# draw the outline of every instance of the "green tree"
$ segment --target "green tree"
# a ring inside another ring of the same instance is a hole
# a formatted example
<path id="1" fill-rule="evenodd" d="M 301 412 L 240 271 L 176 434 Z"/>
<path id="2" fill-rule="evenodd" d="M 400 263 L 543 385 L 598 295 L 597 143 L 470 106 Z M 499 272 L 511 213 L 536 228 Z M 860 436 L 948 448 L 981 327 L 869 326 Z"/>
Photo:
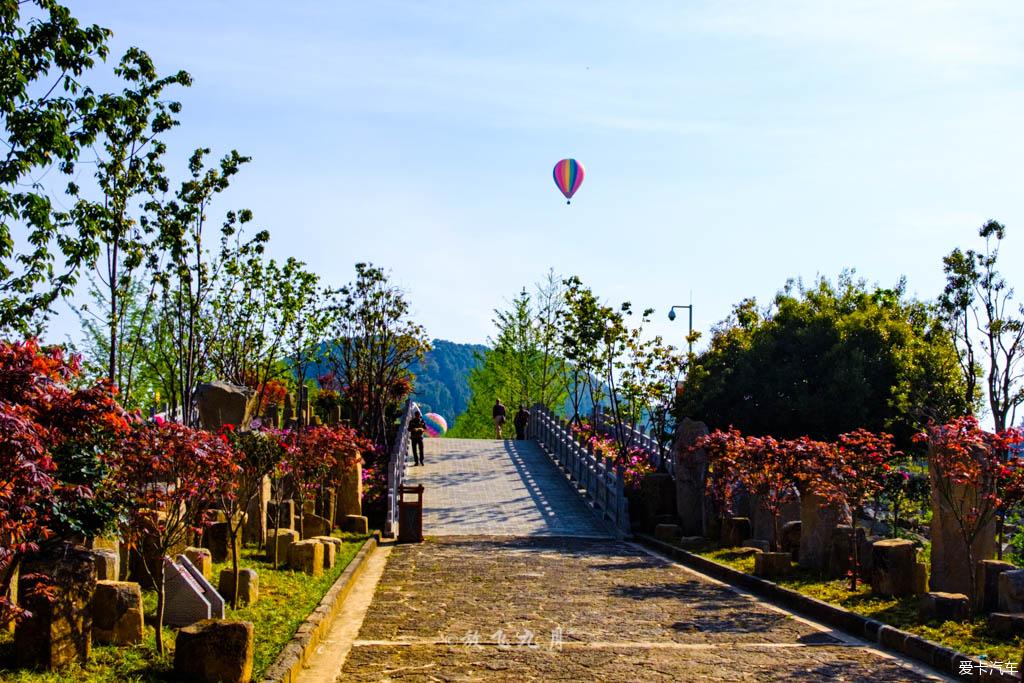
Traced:
<path id="1" fill-rule="evenodd" d="M 197 149 L 189 160 L 190 177 L 182 183 L 173 200 L 160 204 L 156 209 L 158 232 L 154 248 L 164 253 L 165 265 L 154 275 L 160 285 L 157 316 L 149 335 L 150 363 L 155 374 L 160 378 L 173 412 L 180 411 L 184 423 L 191 424 L 193 412 L 193 393 L 196 386 L 209 373 L 214 325 L 212 304 L 226 266 L 262 253 L 270 234 L 263 231 L 244 241 L 237 233 L 253 218 L 250 210 L 228 211 L 220 227 L 219 250 L 213 253 L 207 242 L 208 212 L 215 197 L 229 186 L 230 180 L 249 159 L 234 151 L 224 156 L 216 167 L 207 168 L 204 161 L 209 149 Z"/>
<path id="2" fill-rule="evenodd" d="M 489 438 L 493 433 L 491 410 L 497 398 L 511 406 L 541 404 L 560 412 L 566 400 L 567 393 L 560 374 L 563 366 L 558 346 L 558 330 L 556 324 L 561 306 L 561 289 L 559 281 L 550 273 L 547 281 L 537 285 L 537 303 L 524 287 L 507 310 L 495 310 L 496 336 L 489 340 L 492 347 L 479 355 L 479 365 L 471 371 L 468 380 L 471 396 L 465 413 L 459 416 L 449 436 L 465 438 Z"/>
<path id="3" fill-rule="evenodd" d="M 996 432 L 1001 432 L 1015 422 L 1016 409 L 1024 400 L 1024 366 L 1020 363 L 1024 352 L 1024 305 L 1013 302 L 1014 292 L 998 269 L 998 259 L 1001 243 L 1005 236 L 1005 226 L 991 219 L 979 229 L 979 236 L 985 239 L 984 251 L 955 249 L 943 259 L 947 282 L 939 301 L 942 317 L 955 346 L 964 381 L 964 398 L 969 407 L 975 407 L 978 396 L 978 378 L 984 377 L 987 397 Z"/>
<path id="4" fill-rule="evenodd" d="M 97 109 L 97 97 L 80 79 L 100 59 L 105 59 L 110 31 L 96 25 L 82 26 L 67 8 L 52 0 L 26 0 L 0 3 L 0 120 L 3 130 L 4 153 L 0 158 L 0 333 L 26 333 L 39 331 L 55 299 L 71 294 L 81 271 L 99 255 L 96 236 L 88 230 L 64 235 L 54 218 L 51 200 L 39 183 L 40 176 L 54 166 L 71 176 L 81 150 L 92 143 L 105 124 Z M 24 229 L 26 236 L 24 249 L 15 244 L 13 228 Z M 63 259 L 62 267 L 54 268 L 58 253 Z"/>
<path id="5" fill-rule="evenodd" d="M 957 365 L 956 352 L 933 307 L 907 297 L 903 281 L 894 288 L 871 288 L 844 272 L 835 287 L 823 277 L 810 289 L 791 281 L 778 293 L 771 307 L 760 311 L 752 298 L 736 304 L 730 317 L 714 330 L 709 349 L 695 357 L 677 404 L 677 418 L 688 416 L 706 421 L 712 429 L 734 426 L 747 433 L 789 438 L 805 435 L 824 441 L 859 428 L 894 433 L 901 448 L 909 445 L 911 436 L 930 420 L 942 421 L 967 410 L 964 382 Z"/>
<path id="6" fill-rule="evenodd" d="M 403 292 L 391 282 L 383 270 L 366 263 L 356 263 L 356 279 L 342 288 L 337 295 L 336 313 L 327 364 L 344 391 L 351 424 L 358 429 L 361 435 L 387 447 L 389 436 L 388 411 L 409 393 L 411 385 L 410 365 L 422 359 L 430 347 L 424 328 L 409 317 L 409 304 Z"/>
<path id="7" fill-rule="evenodd" d="M 107 123 L 99 140 L 101 152 L 96 160 L 96 189 L 100 199 L 89 199 L 74 182 L 69 184 L 68 193 L 76 201 L 70 211 L 58 214 L 57 220 L 78 233 L 94 235 L 102 251 L 92 289 L 95 312 L 83 306 L 83 312 L 95 317 L 92 334 L 104 328 L 106 338 L 101 345 L 107 356 L 103 374 L 117 386 L 123 402 L 134 404 L 132 393 L 136 364 L 140 359 L 141 333 L 151 313 L 151 298 L 145 298 L 140 309 L 136 284 L 147 261 L 154 265 L 158 256 L 151 248 L 153 225 L 146 215 L 136 217 L 132 203 L 137 200 L 144 206 L 154 206 L 154 197 L 167 192 L 168 186 L 162 159 L 167 147 L 159 137 L 179 123 L 173 116 L 180 110 L 180 103 L 161 99 L 163 90 L 170 85 L 189 86 L 191 77 L 183 71 L 167 77 L 159 77 L 149 56 L 137 48 L 130 48 L 114 72 L 128 84 L 120 95 L 111 94 L 100 96 L 98 109 Z"/>

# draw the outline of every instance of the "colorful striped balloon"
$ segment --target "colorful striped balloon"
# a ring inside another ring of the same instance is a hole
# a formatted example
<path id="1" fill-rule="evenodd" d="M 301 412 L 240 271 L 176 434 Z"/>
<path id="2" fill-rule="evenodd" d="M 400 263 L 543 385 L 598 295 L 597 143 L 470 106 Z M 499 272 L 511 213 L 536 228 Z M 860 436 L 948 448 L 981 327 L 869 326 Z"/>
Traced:
<path id="1" fill-rule="evenodd" d="M 437 437 L 444 434 L 448 428 L 446 420 L 441 416 L 435 413 L 428 413 L 422 416 L 427 426 L 427 433 L 432 437 Z"/>
<path id="2" fill-rule="evenodd" d="M 556 185 L 567 199 L 567 204 L 569 204 L 572 197 L 582 183 L 585 175 L 584 167 L 574 159 L 563 159 L 556 163 L 553 170 L 553 176 Z"/>

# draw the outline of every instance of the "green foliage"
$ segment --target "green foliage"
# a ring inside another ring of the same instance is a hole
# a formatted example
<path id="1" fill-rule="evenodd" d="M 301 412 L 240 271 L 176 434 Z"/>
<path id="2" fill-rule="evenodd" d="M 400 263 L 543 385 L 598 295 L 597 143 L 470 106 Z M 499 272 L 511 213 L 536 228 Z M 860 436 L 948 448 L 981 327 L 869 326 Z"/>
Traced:
<path id="1" fill-rule="evenodd" d="M 253 622 L 255 626 L 253 680 L 260 680 L 302 623 L 346 568 L 365 542 L 367 537 L 334 532 L 345 541 L 336 558 L 336 565 L 316 578 L 286 569 L 275 570 L 263 558 L 263 553 L 248 549 L 243 551 L 241 567 L 254 569 L 259 573 L 260 595 L 258 602 L 238 609 L 226 608 L 225 618 Z M 0 629 L 0 679 L 20 683 L 54 683 L 71 680 L 87 683 L 106 683 L 110 681 L 159 681 L 171 679 L 173 649 L 161 656 L 146 642 L 130 646 L 101 645 L 94 643 L 90 660 L 84 667 L 76 665 L 60 673 L 14 670 L 13 635 Z M 148 591 L 143 595 L 146 612 L 147 631 L 151 631 L 156 609 L 156 592 Z M 230 563 L 213 564 L 214 584 L 222 569 L 230 569 Z M 165 626 L 163 638 L 171 644 L 174 640 L 174 630 Z"/>
<path id="2" fill-rule="evenodd" d="M 71 209 L 56 216 L 68 232 L 93 236 L 101 247 L 103 258 L 98 260 L 93 284 L 95 332 L 102 328 L 107 355 L 103 376 L 110 378 L 130 404 L 143 329 L 151 314 L 150 298 L 141 308 L 136 304 L 140 282 L 138 271 L 157 262 L 159 253 L 150 247 L 154 229 L 151 216 L 136 214 L 133 203 L 139 202 L 145 212 L 156 206 L 156 197 L 169 189 L 162 158 L 166 148 L 160 137 L 179 123 L 173 116 L 180 110 L 180 103 L 161 99 L 164 89 L 173 85 L 189 86 L 191 77 L 183 71 L 168 77 L 159 77 L 149 56 L 137 48 L 130 48 L 114 72 L 127 84 L 121 94 L 106 94 L 100 97 L 98 108 L 105 122 L 94 176 L 96 188 L 84 194 L 75 182 L 68 185 L 68 195 L 76 201 Z M 92 194 L 98 194 L 100 199 L 89 199 Z"/>
<path id="3" fill-rule="evenodd" d="M 336 298 L 327 363 L 333 380 L 344 395 L 343 408 L 344 416 L 364 436 L 387 447 L 392 416 L 397 414 L 397 407 L 411 392 L 410 366 L 423 357 L 430 347 L 424 328 L 409 317 L 409 301 L 402 290 L 393 284 L 384 270 L 367 263 L 356 263 L 356 278 L 340 289 Z"/>
<path id="4" fill-rule="evenodd" d="M 1024 347 L 1024 304 L 1015 304 L 1013 289 L 998 270 L 998 260 L 1001 243 L 1005 236 L 1005 226 L 991 219 L 979 229 L 979 236 L 985 240 L 984 251 L 955 249 L 942 260 L 947 281 L 939 302 L 939 309 L 951 337 L 956 345 L 957 355 L 965 382 L 965 394 L 972 407 L 979 395 L 978 380 L 983 377 L 988 401 L 996 431 L 1000 432 L 1012 425 L 1017 407 L 1024 402 L 1024 375 L 1019 366 Z"/>
<path id="5" fill-rule="evenodd" d="M 445 417 L 453 427 L 457 422 L 456 418 L 466 410 L 471 396 L 468 380 L 471 371 L 479 366 L 480 359 L 487 350 L 486 346 L 474 344 L 460 344 L 435 338 L 431 343 L 432 347 L 421 360 L 411 365 L 410 370 L 415 377 L 413 399 L 421 405 L 425 412 L 435 412 Z"/>
<path id="6" fill-rule="evenodd" d="M 966 412 L 964 382 L 958 368 L 955 350 L 931 306 L 906 297 L 903 282 L 893 289 L 872 288 L 845 272 L 834 286 L 823 278 L 809 289 L 791 282 L 776 296 L 771 309 L 762 312 L 750 298 L 736 305 L 731 316 L 714 331 L 709 349 L 696 357 L 676 407 L 677 417 L 688 416 L 705 421 L 712 428 L 736 427 L 745 432 L 787 438 L 807 435 L 824 441 L 859 428 L 893 433 L 900 448 L 908 448 L 912 435 L 930 420 L 943 421 Z"/>
<path id="7" fill-rule="evenodd" d="M 555 346 L 556 338 L 550 330 L 548 320 L 553 321 L 555 315 L 546 309 L 551 304 L 545 300 L 544 291 L 540 286 L 537 304 L 524 288 L 512 302 L 508 311 L 496 310 L 494 322 L 497 332 L 496 337 L 491 340 L 493 347 L 478 355 L 479 365 L 470 372 L 468 384 L 471 395 L 466 411 L 459 417 L 447 435 L 460 438 L 491 438 L 494 434 L 491 411 L 496 399 L 501 399 L 513 413 L 520 404 L 529 407 L 538 402 L 556 410 L 563 405 L 567 395 L 562 377 L 562 365 Z"/>
<path id="8" fill-rule="evenodd" d="M 63 234 L 49 197 L 32 176 L 55 167 L 70 177 L 81 150 L 92 144 L 106 123 L 94 92 L 79 80 L 100 59 L 105 59 L 110 31 L 96 25 L 82 26 L 67 8 L 52 0 L 30 0 L 0 3 L 0 123 L 5 151 L 0 159 L 0 333 L 16 332 L 25 334 L 39 330 L 56 298 L 71 295 L 81 270 L 95 259 L 100 249 L 95 234 L 86 231 Z M 26 244 L 16 245 L 12 228 L 24 228 Z M 58 255 L 63 263 L 55 267 Z"/>

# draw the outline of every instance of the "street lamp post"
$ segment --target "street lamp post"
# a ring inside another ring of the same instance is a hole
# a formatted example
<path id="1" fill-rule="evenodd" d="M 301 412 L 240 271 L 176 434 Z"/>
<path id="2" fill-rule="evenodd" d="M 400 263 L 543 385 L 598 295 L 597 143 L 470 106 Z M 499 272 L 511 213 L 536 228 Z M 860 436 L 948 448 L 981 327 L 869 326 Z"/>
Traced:
<path id="1" fill-rule="evenodd" d="M 692 333 L 693 329 L 692 325 L 693 317 L 693 307 L 692 303 L 688 305 L 675 305 L 671 307 L 668 315 L 669 321 L 674 321 L 676 317 L 675 309 L 687 309 L 689 314 L 689 318 L 688 335 L 687 339 L 689 347 L 689 353 L 692 357 Z"/>

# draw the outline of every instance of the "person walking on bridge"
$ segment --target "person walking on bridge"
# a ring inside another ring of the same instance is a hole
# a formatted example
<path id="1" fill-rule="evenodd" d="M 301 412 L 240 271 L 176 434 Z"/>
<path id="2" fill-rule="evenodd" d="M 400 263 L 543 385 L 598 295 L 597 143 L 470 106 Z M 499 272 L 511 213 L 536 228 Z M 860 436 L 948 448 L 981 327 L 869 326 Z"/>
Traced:
<path id="1" fill-rule="evenodd" d="M 519 409 L 514 418 L 514 425 L 516 433 L 516 440 L 522 440 L 526 439 L 526 432 L 530 417 L 530 412 L 521 403 Z"/>
<path id="2" fill-rule="evenodd" d="M 495 428 L 496 439 L 502 439 L 503 437 L 502 431 L 506 418 L 506 408 L 497 397 L 492 410 L 492 417 L 494 422 Z"/>
<path id="3" fill-rule="evenodd" d="M 409 433 L 414 459 L 414 465 L 418 465 L 422 466 L 424 463 L 424 434 L 426 430 L 426 424 L 419 409 L 416 409 L 412 419 L 409 424 Z"/>

